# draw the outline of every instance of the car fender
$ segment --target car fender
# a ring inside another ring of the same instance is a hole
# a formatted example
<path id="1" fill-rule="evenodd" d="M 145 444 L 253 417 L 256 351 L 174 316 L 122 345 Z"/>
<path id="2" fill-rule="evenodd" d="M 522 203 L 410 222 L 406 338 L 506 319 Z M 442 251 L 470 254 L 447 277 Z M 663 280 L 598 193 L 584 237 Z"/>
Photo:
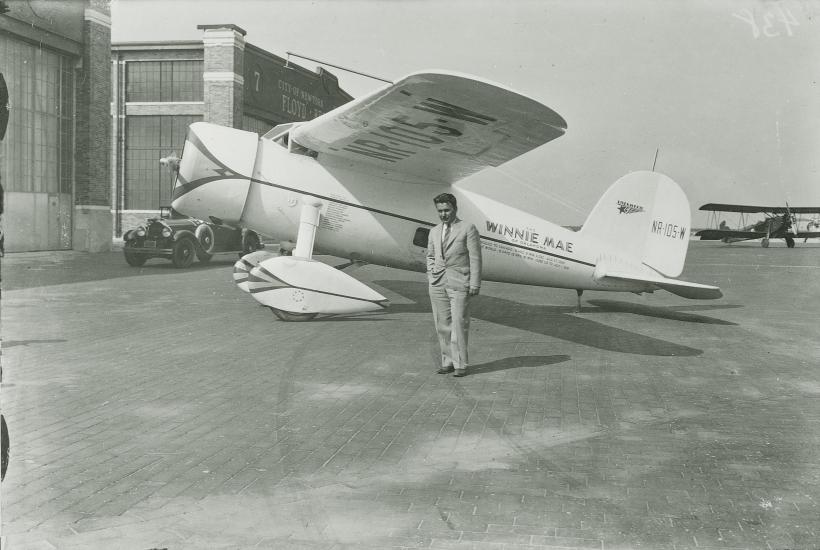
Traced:
<path id="1" fill-rule="evenodd" d="M 201 246 L 193 231 L 185 229 L 181 229 L 174 232 L 172 238 L 173 242 L 177 242 L 184 238 L 190 238 L 196 243 L 197 247 L 201 247 Z"/>

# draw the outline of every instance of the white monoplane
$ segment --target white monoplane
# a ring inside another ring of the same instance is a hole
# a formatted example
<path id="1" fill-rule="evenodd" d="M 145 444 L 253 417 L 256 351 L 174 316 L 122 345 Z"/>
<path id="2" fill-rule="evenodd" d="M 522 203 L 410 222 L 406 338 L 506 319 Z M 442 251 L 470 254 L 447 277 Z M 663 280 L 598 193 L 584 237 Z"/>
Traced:
<path id="1" fill-rule="evenodd" d="M 474 77 L 442 71 L 418 72 L 310 121 L 279 126 L 260 138 L 256 134 L 206 123 L 192 123 L 182 155 L 172 203 L 178 213 L 250 229 L 262 235 L 297 239 L 292 256 L 257 251 L 237 262 L 235 278 L 239 286 L 284 319 L 299 320 L 322 314 L 342 314 L 386 308 L 387 299 L 341 270 L 312 259 L 314 252 L 402 269 L 424 271 L 428 231 L 437 221 L 431 198 L 446 190 L 458 198 L 458 216 L 477 227 L 481 235 L 484 280 L 574 289 L 580 297 L 583 290 L 645 292 L 663 289 L 688 299 L 719 299 L 720 288 L 674 279 L 682 272 L 688 248 L 691 212 L 683 190 L 667 176 L 647 171 L 629 173 L 615 182 L 604 194 L 577 233 L 470 190 L 468 177 L 488 167 L 495 167 L 560 136 L 566 131 L 565 119 L 541 103 L 500 85 Z"/>

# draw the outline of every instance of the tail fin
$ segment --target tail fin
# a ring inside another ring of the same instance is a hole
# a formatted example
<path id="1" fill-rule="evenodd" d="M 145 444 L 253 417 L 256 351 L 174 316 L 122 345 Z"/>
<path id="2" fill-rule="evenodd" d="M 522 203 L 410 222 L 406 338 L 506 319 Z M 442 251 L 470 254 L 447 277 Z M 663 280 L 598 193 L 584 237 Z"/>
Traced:
<path id="1" fill-rule="evenodd" d="M 683 191 L 672 179 L 658 172 L 638 171 L 623 176 L 610 186 L 593 209 L 580 231 L 582 235 L 604 244 L 608 252 L 650 267 L 666 277 L 677 277 L 682 272 L 687 252 L 691 217 L 689 201 Z"/>

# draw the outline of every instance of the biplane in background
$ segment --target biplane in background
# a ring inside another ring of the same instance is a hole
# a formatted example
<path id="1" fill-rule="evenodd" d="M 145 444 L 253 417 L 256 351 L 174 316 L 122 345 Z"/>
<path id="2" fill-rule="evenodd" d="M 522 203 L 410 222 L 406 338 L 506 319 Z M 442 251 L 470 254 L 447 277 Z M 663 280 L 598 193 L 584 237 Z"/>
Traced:
<path id="1" fill-rule="evenodd" d="M 820 207 L 791 207 L 787 205 L 783 207 L 757 206 L 709 203 L 701 206 L 699 210 L 711 212 L 709 222 L 713 228 L 701 230 L 694 234 L 702 240 L 720 240 L 727 243 L 749 240 L 761 239 L 761 247 L 769 247 L 770 239 L 785 239 L 787 246 L 793 248 L 796 239 L 820 238 Z M 733 229 L 728 226 L 725 219 L 718 222 L 721 213 L 739 213 L 739 229 Z M 748 218 L 753 214 L 763 214 L 765 219 L 749 223 Z"/>

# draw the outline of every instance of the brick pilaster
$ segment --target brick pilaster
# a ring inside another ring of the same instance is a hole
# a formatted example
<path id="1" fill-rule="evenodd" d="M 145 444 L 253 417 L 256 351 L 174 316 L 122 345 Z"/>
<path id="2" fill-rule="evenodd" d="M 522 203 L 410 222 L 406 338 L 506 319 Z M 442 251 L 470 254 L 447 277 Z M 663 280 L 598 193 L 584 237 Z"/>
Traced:
<path id="1" fill-rule="evenodd" d="M 98 251 L 109 250 L 111 245 L 110 233 L 111 221 L 111 157 L 111 123 L 110 119 L 111 99 L 110 31 L 111 25 L 109 0 L 86 0 L 83 27 L 83 52 L 81 65 L 76 74 L 75 195 L 73 242 L 74 250 Z"/>
<path id="2" fill-rule="evenodd" d="M 210 122 L 231 127 L 241 127 L 244 82 L 243 75 L 243 67 L 245 40 L 245 30 L 231 24 L 222 25 L 200 25 L 196 28 L 203 30 L 204 60 L 204 120 Z"/>

